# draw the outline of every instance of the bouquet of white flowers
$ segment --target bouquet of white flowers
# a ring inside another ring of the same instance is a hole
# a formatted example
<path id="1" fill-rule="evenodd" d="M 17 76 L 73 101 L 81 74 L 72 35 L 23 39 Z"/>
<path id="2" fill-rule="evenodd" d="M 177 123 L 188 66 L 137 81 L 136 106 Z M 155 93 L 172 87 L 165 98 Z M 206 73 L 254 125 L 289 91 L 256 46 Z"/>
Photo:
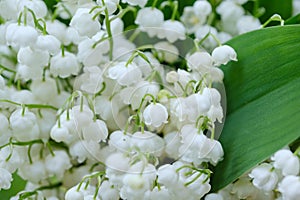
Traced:
<path id="1" fill-rule="evenodd" d="M 160 1 L 136 0 L 65 0 L 57 1 L 25 0 L 1 0 L 0 8 L 0 189 L 8 190 L 8 194 L 1 190 L 0 195 L 4 198 L 16 199 L 117 200 L 196 199 L 216 200 L 229 199 L 297 199 L 300 195 L 299 160 L 300 150 L 297 140 L 290 148 L 286 146 L 299 137 L 299 132 L 287 137 L 270 149 L 263 147 L 258 157 L 248 159 L 247 167 L 228 170 L 235 155 L 238 163 L 243 162 L 241 153 L 235 154 L 236 150 L 231 151 L 230 137 L 242 138 L 236 133 L 228 136 L 231 125 L 225 125 L 224 136 L 222 132 L 226 113 L 226 96 L 228 96 L 228 120 L 248 133 L 254 127 L 253 123 L 261 124 L 264 119 L 265 127 L 273 126 L 262 116 L 257 118 L 249 117 L 249 129 L 244 128 L 239 116 L 232 119 L 234 114 L 243 112 L 237 109 L 266 94 L 259 91 L 274 92 L 276 86 L 257 88 L 239 81 L 243 73 L 238 72 L 231 78 L 226 71 L 235 68 L 230 66 L 240 65 L 240 69 L 249 62 L 243 52 L 235 51 L 240 47 L 229 40 L 241 34 L 263 28 L 278 20 L 284 26 L 284 21 L 277 13 L 267 20 L 261 18 L 266 10 L 259 1 L 235 0 Z M 245 48 L 249 56 L 253 53 L 271 57 L 269 52 L 254 44 Z M 239 38 L 237 43 L 242 45 L 248 36 L 251 41 L 256 40 L 260 30 Z M 299 36 L 295 35 L 288 40 L 293 49 L 299 47 Z M 233 99 L 232 86 L 237 92 L 242 91 L 244 96 L 238 96 L 241 100 Z M 247 99 L 250 90 L 256 90 L 254 99 Z M 299 1 L 294 1 L 294 14 L 299 10 Z M 291 27 L 290 34 L 299 31 L 299 26 Z M 278 123 L 285 127 L 291 127 L 287 120 Z M 232 147 L 244 152 L 243 147 L 233 143 Z M 299 76 L 298 69 L 285 76 Z M 223 84 L 224 75 L 234 82 Z M 293 114 L 290 104 L 285 104 L 289 114 Z M 241 116 L 257 111 L 250 109 Z M 272 136 L 262 140 L 266 145 Z M 297 23 L 297 15 L 289 23 Z M 257 77 L 248 71 L 245 76 Z M 221 179 L 233 173 L 225 182 Z M 265 43 L 266 49 L 274 43 Z M 274 52 L 282 52 L 274 46 Z M 291 98 L 282 101 L 290 103 Z M 219 176 L 223 169 L 225 176 Z M 272 63 L 281 63 L 280 59 Z M 260 163 L 272 155 L 270 159 Z M 290 1 L 290 16 L 292 6 Z"/>

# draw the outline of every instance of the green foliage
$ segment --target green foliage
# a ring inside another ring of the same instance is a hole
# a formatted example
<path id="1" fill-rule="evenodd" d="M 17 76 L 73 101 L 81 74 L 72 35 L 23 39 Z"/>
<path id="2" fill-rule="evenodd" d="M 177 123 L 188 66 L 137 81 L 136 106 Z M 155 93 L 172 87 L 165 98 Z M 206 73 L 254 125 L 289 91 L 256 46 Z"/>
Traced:
<path id="1" fill-rule="evenodd" d="M 227 110 L 227 115 L 224 128 L 220 138 L 222 144 L 225 152 L 225 158 L 215 169 L 212 181 L 213 190 L 217 190 L 222 188 L 236 179 L 260 162 L 271 156 L 275 151 L 292 142 L 300 136 L 299 128 L 300 112 L 300 56 L 299 52 L 300 46 L 300 26 L 294 24 L 293 26 L 273 27 L 255 31 L 237 37 L 228 42 L 237 52 L 239 61 L 230 63 L 223 67 L 225 78 L 224 82 L 226 90 L 227 100 L 228 105 Z"/>
<path id="2" fill-rule="evenodd" d="M 300 24 L 300 14 L 297 15 L 292 17 L 285 21 L 286 26 L 287 25 L 292 24 Z"/>
<path id="3" fill-rule="evenodd" d="M 1 190 L 0 193 L 1 200 L 6 200 L 13 196 L 14 196 L 20 191 L 24 189 L 25 187 L 26 182 L 22 179 L 15 173 L 13 175 L 13 180 L 11 188 L 8 190 Z"/>
<path id="4" fill-rule="evenodd" d="M 292 1 L 294 0 L 258 0 L 259 4 L 258 2 L 259 7 L 263 7 L 265 8 L 265 12 L 260 18 L 261 21 L 264 22 L 268 20 L 273 14 L 279 14 L 283 19 L 287 19 L 291 17 L 292 13 Z"/>

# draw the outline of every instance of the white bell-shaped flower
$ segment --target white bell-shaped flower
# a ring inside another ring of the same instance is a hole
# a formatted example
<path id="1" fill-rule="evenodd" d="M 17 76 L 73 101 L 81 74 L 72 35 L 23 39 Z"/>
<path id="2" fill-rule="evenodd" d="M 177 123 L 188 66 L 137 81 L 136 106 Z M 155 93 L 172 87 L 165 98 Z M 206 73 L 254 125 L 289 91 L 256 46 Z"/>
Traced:
<path id="1" fill-rule="evenodd" d="M 74 118 L 74 121 L 76 128 L 80 130 L 80 129 L 89 125 L 93 120 L 94 115 L 91 109 L 86 105 L 77 105 L 72 108 L 70 112 L 71 112 Z"/>
<path id="2" fill-rule="evenodd" d="M 223 115 L 224 117 L 223 111 L 223 107 L 222 109 L 221 105 L 216 105 L 218 106 L 212 105 L 207 113 L 207 117 L 214 123 L 217 119 L 219 123 L 222 123 Z"/>
<path id="3" fill-rule="evenodd" d="M 126 134 L 122 131 L 117 130 L 117 131 L 112 132 L 109 137 L 109 146 L 110 146 L 116 149 L 121 152 L 127 152 L 130 148 L 131 142 L 131 138 L 130 136 Z"/>
<path id="4" fill-rule="evenodd" d="M 171 43 L 173 43 L 178 40 L 183 40 L 186 38 L 185 33 L 185 28 L 183 24 L 181 22 L 172 20 L 167 20 L 163 22 L 162 29 L 164 30 L 162 30 L 158 33 L 158 37 L 161 38 L 165 38 Z"/>
<path id="5" fill-rule="evenodd" d="M 166 200 L 170 200 L 174 199 L 170 192 L 169 192 L 168 188 L 164 187 L 165 186 L 160 186 L 160 188 L 156 187 L 151 190 L 153 191 L 149 191 L 145 194 L 145 198 L 149 198 L 147 199 L 152 200 L 161 199 L 159 198 Z"/>
<path id="6" fill-rule="evenodd" d="M 117 18 L 113 20 L 113 22 L 112 20 L 110 24 L 111 28 L 110 26 L 112 34 L 112 35 L 116 35 L 121 34 L 124 30 L 124 22 L 121 20 L 123 19 Z M 106 30 L 106 26 L 104 23 L 104 27 Z"/>
<path id="7" fill-rule="evenodd" d="M 82 132 L 84 141 L 85 140 L 90 141 L 96 141 L 98 142 L 103 141 L 107 138 L 108 134 L 108 130 L 106 125 L 104 121 L 97 119 L 97 120 L 92 122 L 88 125 L 84 127 L 83 126 Z"/>
<path id="8" fill-rule="evenodd" d="M 190 33 L 195 33 L 195 31 L 203 25 L 206 21 L 207 16 L 203 15 L 205 14 L 199 16 L 199 15 L 195 13 L 195 9 L 191 6 L 185 6 L 182 15 L 180 19 L 184 24 L 186 29 L 187 33 L 192 34 Z"/>
<path id="9" fill-rule="evenodd" d="M 282 173 L 284 176 L 291 175 L 298 175 L 299 173 L 300 167 L 300 163 L 299 158 L 290 151 L 291 150 L 285 149 L 284 149 L 277 151 L 271 158 L 274 162 L 274 167 L 278 169 L 281 169 Z"/>
<path id="10" fill-rule="evenodd" d="M 157 135 L 148 131 L 143 131 L 145 132 L 137 132 L 132 135 L 130 141 L 130 145 L 132 149 L 136 149 L 141 152 L 147 154 L 145 153 L 150 153 L 155 155 L 156 156 L 162 155 L 161 154 L 165 145 L 163 139 Z"/>
<path id="11" fill-rule="evenodd" d="M 49 34 L 55 36 L 59 41 L 65 45 L 69 45 L 71 41 L 70 35 L 68 34 L 67 30 L 67 26 L 63 23 L 57 20 L 53 20 L 55 21 L 46 21 L 46 29 Z"/>
<path id="12" fill-rule="evenodd" d="M 211 14 L 212 10 L 212 6 L 211 5 L 208 1 L 204 0 L 199 0 L 201 1 L 195 1 L 194 5 L 193 3 L 193 8 L 196 15 L 201 16 L 209 16 L 207 15 Z"/>
<path id="13" fill-rule="evenodd" d="M 166 76 L 166 81 L 169 83 L 174 83 L 178 81 L 179 80 L 179 76 L 176 71 L 171 71 L 167 73 Z"/>
<path id="14" fill-rule="evenodd" d="M 210 193 L 205 196 L 205 200 L 224 200 L 223 196 L 221 194 L 215 193 Z"/>
<path id="15" fill-rule="evenodd" d="M 157 83 L 153 82 L 143 81 L 139 81 L 138 83 L 131 87 L 127 87 L 121 90 L 120 95 L 124 103 L 128 105 L 131 104 L 132 110 L 134 110 L 138 109 L 140 105 L 143 98 L 144 96 L 146 102 L 152 99 L 148 96 L 145 97 L 146 94 L 150 94 L 156 97 L 159 91 L 159 86 Z"/>
<path id="16" fill-rule="evenodd" d="M 5 169 L 0 167 L 0 190 L 3 189 L 9 189 L 11 187 L 11 183 L 13 179 L 12 176 L 12 175 L 9 171 Z"/>
<path id="17" fill-rule="evenodd" d="M 138 66 L 133 63 L 128 64 L 128 66 L 127 67 L 125 62 L 121 62 L 108 69 L 108 77 L 114 80 L 117 80 L 118 84 L 122 85 L 123 86 L 128 86 L 137 82 L 141 80 L 142 78 L 142 73 Z"/>
<path id="18" fill-rule="evenodd" d="M 210 139 L 206 137 L 202 132 L 198 133 L 198 129 L 195 128 L 194 125 L 186 125 L 181 128 L 182 143 L 179 149 L 179 152 L 182 156 L 183 161 L 192 162 L 196 164 L 199 164 L 203 162 L 209 162 L 214 165 L 216 165 L 219 161 L 223 159 L 224 152 L 223 151 L 221 144 L 216 140 Z"/>
<path id="19" fill-rule="evenodd" d="M 21 12 L 25 9 L 23 8 L 26 7 L 32 10 L 37 18 L 42 18 L 46 16 L 47 14 L 47 7 L 45 2 L 40 0 L 31 0 L 29 1 L 27 0 L 23 1 L 19 1 L 17 5 L 19 11 Z"/>
<path id="20" fill-rule="evenodd" d="M 64 78 L 68 77 L 72 75 L 77 75 L 80 69 L 80 66 L 75 55 L 71 53 L 67 52 L 65 52 L 63 57 L 60 53 L 52 57 L 50 61 L 50 71 L 54 76 L 58 76 L 62 78 Z"/>
<path id="21" fill-rule="evenodd" d="M 174 158 L 178 158 L 179 154 L 179 148 L 181 144 L 181 140 L 180 136 L 178 132 L 173 132 L 166 134 L 164 137 L 165 143 L 166 143 L 165 147 L 165 151 L 168 155 L 170 157 L 176 159 Z"/>
<path id="22" fill-rule="evenodd" d="M 0 150 L 0 168 L 2 168 L 7 169 L 10 173 L 14 173 L 25 161 L 25 158 L 15 149 L 11 149 L 8 145 Z M 10 159 L 7 159 L 8 158 Z"/>
<path id="23" fill-rule="evenodd" d="M 4 114 L 0 113 L 0 119 L 1 123 L 0 130 L 0 136 L 1 136 L 7 132 L 10 126 L 9 123 L 8 119 Z"/>
<path id="24" fill-rule="evenodd" d="M 220 105 L 221 99 L 221 95 L 217 89 L 213 88 L 210 88 L 206 87 L 203 89 L 203 93 L 202 94 L 209 98 L 210 101 L 212 105 L 216 106 Z"/>
<path id="25" fill-rule="evenodd" d="M 83 69 L 84 73 L 79 76 L 76 77 L 74 85 L 74 88 L 84 91 L 91 94 L 95 94 L 100 91 L 103 86 L 102 83 L 103 83 L 103 79 L 102 75 L 103 75 L 102 69 L 97 66 L 93 66 L 89 67 L 84 67 Z"/>
<path id="26" fill-rule="evenodd" d="M 36 101 L 33 94 L 30 90 L 28 90 L 22 89 L 24 90 L 11 91 L 10 98 L 12 101 L 22 104 L 27 104 L 36 103 Z"/>
<path id="27" fill-rule="evenodd" d="M 105 163 L 107 167 L 117 171 L 123 172 L 127 172 L 130 166 L 129 161 L 130 163 L 130 159 L 124 155 L 123 154 L 123 153 L 116 152 L 111 154 L 106 158 Z"/>
<path id="28" fill-rule="evenodd" d="M 276 173 L 273 169 L 273 167 L 272 165 L 267 163 L 264 163 L 254 168 L 249 175 L 249 177 L 253 178 L 253 185 L 259 189 L 263 190 L 266 192 L 274 190 L 276 186 L 278 181 L 278 177 Z"/>
<path id="29" fill-rule="evenodd" d="M 57 142 L 64 142 L 69 141 L 72 137 L 69 132 L 68 128 L 62 125 L 59 127 L 57 124 L 53 126 L 50 132 L 50 135 L 53 140 Z"/>
<path id="30" fill-rule="evenodd" d="M 79 35 L 84 36 L 92 37 L 93 36 L 99 31 L 100 31 L 101 27 L 99 20 L 95 19 L 93 19 L 93 13 L 90 13 L 90 9 L 86 8 L 79 8 L 76 12 L 74 16 L 72 18 L 70 24 L 70 26 L 74 28 L 78 31 Z"/>
<path id="31" fill-rule="evenodd" d="M 17 56 L 19 64 L 27 65 L 29 67 L 39 67 L 41 68 L 47 66 L 50 58 L 49 53 L 46 51 L 45 51 L 34 49 L 30 47 L 23 47 L 25 48 L 20 48 L 20 49 Z"/>
<path id="32" fill-rule="evenodd" d="M 122 2 L 125 2 L 129 4 L 130 5 L 134 6 L 138 5 L 138 6 L 143 8 L 146 4 L 148 1 L 149 0 L 122 0 Z"/>
<path id="33" fill-rule="evenodd" d="M 180 133 L 182 138 L 181 143 L 179 150 L 180 155 L 182 155 L 182 160 L 189 162 L 199 163 L 199 154 L 202 152 L 199 152 L 199 148 L 203 146 L 207 138 L 206 137 L 204 134 L 198 134 L 198 129 L 196 129 L 194 125 L 186 125 L 184 126 L 183 126 Z"/>
<path id="34" fill-rule="evenodd" d="M 100 149 L 100 147 L 99 142 L 95 141 L 93 141 L 79 140 L 70 145 L 69 151 L 72 158 L 77 160 L 77 162 L 81 163 L 88 159 L 93 159 L 93 160 L 97 159 L 97 154 L 99 153 Z"/>
<path id="35" fill-rule="evenodd" d="M 282 195 L 283 199 L 290 200 L 298 200 L 300 195 L 300 189 L 299 191 L 300 185 L 300 178 L 299 176 L 289 175 L 285 177 L 284 177 L 282 181 L 280 182 L 278 186 L 278 190 Z"/>
<path id="36" fill-rule="evenodd" d="M 141 194 L 147 191 L 147 188 L 145 188 L 146 184 L 145 184 L 146 182 L 142 175 L 136 174 L 138 175 L 132 174 L 126 174 L 123 179 L 123 186 L 121 189 L 120 193 L 120 197 L 123 199 L 133 199 L 142 198 L 143 195 Z M 140 191 L 141 190 L 143 191 Z"/>
<path id="37" fill-rule="evenodd" d="M 19 2 L 19 0 L 2 0 L 1 2 L 0 0 L 0 5 L 1 17 L 6 20 L 12 20 L 12 19 L 16 21 L 18 17 L 18 11 L 16 6 Z"/>
<path id="38" fill-rule="evenodd" d="M 36 160 L 32 164 L 26 163 L 25 165 L 25 163 L 19 168 L 18 175 L 25 180 L 27 180 L 33 183 L 34 183 L 38 184 L 40 181 L 45 179 L 46 177 L 47 179 L 47 174 L 46 167 L 44 161 L 40 160 Z"/>
<path id="39" fill-rule="evenodd" d="M 78 52 L 77 54 L 78 60 L 84 64 L 84 66 L 95 66 L 97 65 L 104 59 L 102 55 L 108 52 L 109 48 L 109 45 L 107 40 L 105 40 L 95 46 L 94 46 L 98 39 L 98 37 L 93 37 L 92 39 L 88 38 L 85 39 L 81 41 L 78 45 Z M 102 37 L 104 33 L 102 31 L 100 34 L 99 32 L 96 36 Z"/>
<path id="40" fill-rule="evenodd" d="M 160 60 L 164 60 L 169 63 L 173 63 L 174 62 L 178 59 L 179 51 L 176 46 L 172 45 L 171 43 L 162 41 L 155 44 L 154 47 L 157 51 L 158 53 L 158 57 Z M 171 34 L 170 32 L 169 34 Z"/>
<path id="41" fill-rule="evenodd" d="M 187 178 L 186 178 L 185 182 L 189 182 L 193 180 L 195 181 L 193 182 L 186 187 L 193 193 L 193 194 L 199 198 L 201 198 L 210 191 L 211 187 L 211 186 L 209 183 L 209 179 L 208 175 L 203 173 L 200 176 L 199 172 L 197 173 L 195 173 Z M 196 181 L 195 179 L 196 177 Z"/>
<path id="42" fill-rule="evenodd" d="M 168 187 L 172 187 L 174 185 L 178 182 L 178 172 L 177 174 L 176 169 L 173 165 L 167 164 L 166 164 L 159 167 L 157 173 L 158 177 L 157 181 L 161 184 L 162 184 Z"/>
<path id="43" fill-rule="evenodd" d="M 159 103 L 150 103 L 145 109 L 143 113 L 143 116 L 145 124 L 149 126 L 153 126 L 153 127 L 157 128 L 164 124 L 165 123 L 167 123 L 168 116 L 168 112 L 165 106 Z"/>
<path id="44" fill-rule="evenodd" d="M 120 197 L 123 199 L 143 199 L 145 192 L 150 189 L 150 184 L 149 184 L 144 176 L 139 174 L 129 174 L 129 173 L 125 175 L 123 179 L 123 186 L 120 191 Z"/>
<path id="45" fill-rule="evenodd" d="M 30 86 L 30 88 L 35 98 L 41 100 L 41 102 L 46 103 L 50 103 L 53 97 L 52 95 L 57 93 L 57 88 L 55 80 L 49 77 L 44 80 L 40 79 L 33 80 Z"/>
<path id="46" fill-rule="evenodd" d="M 127 173 L 130 174 L 138 174 L 142 175 L 146 182 L 151 186 L 152 184 L 155 180 L 157 176 L 157 172 L 156 167 L 152 164 L 146 163 L 143 161 L 138 161 L 130 166 L 130 168 Z"/>
<path id="47" fill-rule="evenodd" d="M 54 157 L 52 154 L 47 155 L 45 159 L 45 164 L 47 171 L 49 175 L 55 175 L 58 179 L 62 179 L 66 170 L 72 167 L 69 156 L 68 155 L 65 151 L 61 150 L 57 150 L 52 153 L 54 153 Z"/>
<path id="48" fill-rule="evenodd" d="M 195 35 L 197 39 L 201 40 L 208 34 L 212 34 L 216 36 L 218 35 L 218 32 L 216 28 L 212 26 L 206 24 L 201 26 L 195 31 Z M 210 36 L 203 41 L 202 45 L 207 49 L 212 49 L 216 47 L 217 46 L 217 42 L 215 40 L 212 36 Z"/>
<path id="49" fill-rule="evenodd" d="M 192 121 L 196 121 L 197 118 L 201 115 L 206 115 L 206 114 L 209 110 L 211 106 L 210 97 L 204 94 L 201 94 L 197 93 L 191 95 L 186 98 L 185 102 L 189 110 L 190 116 L 187 118 Z"/>
<path id="50" fill-rule="evenodd" d="M 198 71 L 202 69 L 203 68 L 208 68 L 213 66 L 213 60 L 210 54 L 206 52 L 196 52 L 191 55 L 187 57 L 187 64 L 189 68 L 190 69 Z M 203 73 L 202 75 L 204 75 Z"/>
<path id="51" fill-rule="evenodd" d="M 238 21 L 237 22 L 237 29 L 239 34 L 241 34 L 255 30 L 259 29 L 261 26 L 261 24 L 258 18 L 256 18 L 253 16 L 249 15 L 245 15 L 245 16 L 240 17 Z"/>
<path id="52" fill-rule="evenodd" d="M 54 55 L 60 52 L 60 49 L 61 43 L 55 36 L 51 35 L 41 35 L 39 36 L 38 37 L 35 46 L 38 49 L 43 51 L 47 51 L 52 55 Z"/>
<path id="53" fill-rule="evenodd" d="M 236 4 L 235 2 L 231 1 L 222 1 L 220 5 L 216 8 L 217 13 L 221 15 L 221 19 L 225 21 L 228 20 L 236 20 L 243 16 L 244 14 L 244 10 L 241 6 Z"/>
<path id="54" fill-rule="evenodd" d="M 137 16 L 135 20 L 135 23 L 139 25 L 141 30 L 147 32 L 150 37 L 152 37 L 158 34 L 162 30 L 158 28 L 163 26 L 164 18 L 163 12 L 155 8 L 146 7 L 139 10 Z"/>
<path id="55" fill-rule="evenodd" d="M 44 141 L 48 141 L 50 137 L 50 134 L 49 134 L 52 128 L 55 124 L 57 118 L 56 113 L 52 110 L 46 109 L 42 109 L 41 111 L 40 109 L 40 113 L 41 114 L 37 115 L 37 122 L 40 129 L 40 138 Z"/>
<path id="56" fill-rule="evenodd" d="M 34 113 L 31 112 L 26 109 L 23 115 L 22 113 L 22 109 L 16 109 L 12 114 L 9 119 L 10 123 L 13 133 L 13 135 L 17 140 L 22 141 L 26 141 L 35 140 L 39 138 L 39 128 L 37 124 L 37 119 Z"/>
<path id="57" fill-rule="evenodd" d="M 232 61 L 237 61 L 237 55 L 234 49 L 231 47 L 227 45 L 223 45 L 218 47 L 216 47 L 213 51 L 212 53 L 212 57 L 214 61 L 215 65 L 219 66 L 219 65 L 223 64 L 227 64 L 229 61 L 234 60 Z"/>
<path id="58" fill-rule="evenodd" d="M 119 4 L 119 0 L 104 0 L 105 6 L 107 8 L 109 15 L 113 14 L 117 9 L 117 7 Z M 102 0 L 97 0 L 97 4 L 101 6 L 103 6 L 103 4 Z"/>
<path id="59" fill-rule="evenodd" d="M 114 187 L 109 183 L 111 182 L 104 180 L 106 181 L 103 181 L 99 189 L 99 191 L 98 196 L 101 198 L 99 199 L 106 200 L 119 199 L 119 191 Z"/>
<path id="60" fill-rule="evenodd" d="M 79 185 L 76 185 L 72 187 L 73 188 L 68 189 L 65 195 L 65 200 L 82 200 L 84 199 L 84 195 L 82 191 L 80 189 L 79 191 L 77 190 L 78 186 Z"/>
<path id="61" fill-rule="evenodd" d="M 210 162 L 211 164 L 215 166 L 217 163 L 223 159 L 224 153 L 221 143 L 219 141 L 207 138 L 206 142 L 202 148 L 201 149 L 202 151 L 200 157 L 204 157 L 203 160 L 206 161 Z"/>
<path id="62" fill-rule="evenodd" d="M 6 32 L 6 38 L 8 45 L 19 46 L 23 47 L 35 45 L 38 35 L 38 33 L 36 29 L 30 26 L 19 25 L 15 23 L 11 23 L 13 24 L 8 25 Z"/>
<path id="63" fill-rule="evenodd" d="M 41 79 L 43 75 L 43 68 L 37 67 L 30 67 L 26 65 L 18 64 L 17 65 L 17 70 L 16 70 L 20 79 L 25 80 L 25 81 L 37 79 Z"/>

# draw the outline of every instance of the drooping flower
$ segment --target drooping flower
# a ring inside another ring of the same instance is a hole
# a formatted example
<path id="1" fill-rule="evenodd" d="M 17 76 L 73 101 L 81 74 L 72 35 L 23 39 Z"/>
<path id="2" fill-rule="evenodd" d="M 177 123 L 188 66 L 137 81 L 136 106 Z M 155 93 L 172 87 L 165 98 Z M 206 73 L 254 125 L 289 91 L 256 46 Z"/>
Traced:
<path id="1" fill-rule="evenodd" d="M 146 107 L 143 113 L 143 117 L 146 125 L 151 126 L 158 128 L 159 127 L 163 124 L 167 122 L 168 116 L 168 112 L 166 108 L 162 104 L 158 103 L 152 103 Z"/>

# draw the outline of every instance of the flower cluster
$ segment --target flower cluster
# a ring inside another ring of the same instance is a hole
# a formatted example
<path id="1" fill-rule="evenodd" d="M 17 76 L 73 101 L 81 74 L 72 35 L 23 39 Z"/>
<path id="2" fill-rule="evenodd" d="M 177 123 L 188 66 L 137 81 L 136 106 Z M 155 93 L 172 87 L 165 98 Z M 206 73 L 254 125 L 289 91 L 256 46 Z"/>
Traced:
<path id="1" fill-rule="evenodd" d="M 50 11 L 43 0 L 2 0 L 0 4 L 0 111 L 0 189 L 10 189 L 14 173 L 27 181 L 25 189 L 10 199 L 64 199 L 68 200 L 95 199 L 138 199 L 199 199 L 205 196 L 210 190 L 211 167 L 223 159 L 224 152 L 215 132 L 217 123 L 223 123 L 224 113 L 221 101 L 223 97 L 215 85 L 222 84 L 223 74 L 219 66 L 238 59 L 234 48 L 221 44 L 233 36 L 261 27 L 258 19 L 246 13 L 242 6 L 247 0 L 231 0 L 223 1 L 215 9 L 220 18 L 216 18 L 211 4 L 205 0 L 198 0 L 191 6 L 185 7 L 182 16 L 179 16 L 178 1 L 166 1 L 157 6 L 157 1 L 138 0 L 101 0 L 59 1 Z M 280 178 L 273 171 L 270 163 L 259 167 L 250 174 L 255 186 L 266 191 L 272 191 Z M 277 188 L 284 196 L 289 189 L 285 186 L 296 180 L 299 170 L 288 168 L 282 165 L 282 160 L 289 156 L 282 153 L 274 154 L 274 167 L 280 169 L 285 177 Z M 124 15 L 131 12 L 135 17 L 133 24 L 138 29 L 125 32 Z M 266 185 L 258 175 L 262 169 L 269 177 Z M 172 16 L 167 20 L 162 11 L 168 6 L 172 11 Z M 188 39 L 192 41 L 190 46 L 182 48 L 182 43 L 187 43 Z M 209 194 L 205 199 L 216 199 L 215 194 Z M 192 36 L 196 40 L 189 39 L 188 35 Z"/>
<path id="2" fill-rule="evenodd" d="M 272 199 L 295 200 L 299 198 L 300 192 L 299 190 L 300 186 L 300 147 L 293 152 L 287 147 L 277 151 L 271 158 L 252 169 L 251 172 L 247 173 L 241 177 L 234 183 L 221 190 L 217 193 L 212 193 L 206 196 L 207 199 Z"/>

